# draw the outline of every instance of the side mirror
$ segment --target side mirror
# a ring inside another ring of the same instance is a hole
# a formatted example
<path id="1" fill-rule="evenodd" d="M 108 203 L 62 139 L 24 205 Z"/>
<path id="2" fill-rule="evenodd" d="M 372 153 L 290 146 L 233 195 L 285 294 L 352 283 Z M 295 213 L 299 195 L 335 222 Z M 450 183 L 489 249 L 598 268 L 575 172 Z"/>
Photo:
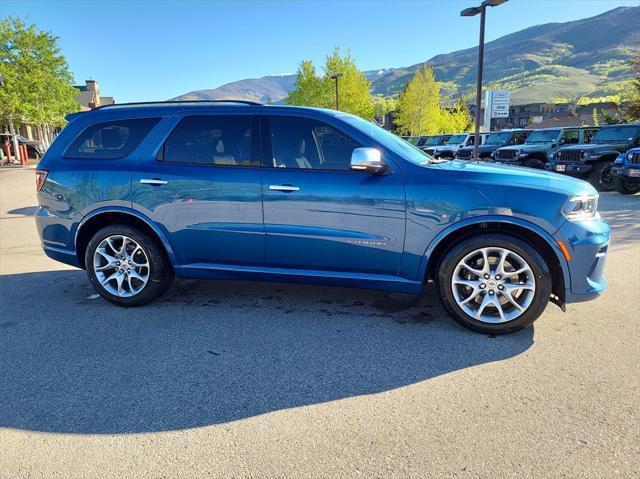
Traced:
<path id="1" fill-rule="evenodd" d="M 350 167 L 351 170 L 362 171 L 372 174 L 380 174 L 386 170 L 386 165 L 382 159 L 382 156 L 380 151 L 374 148 L 366 147 L 361 147 L 353 150 L 351 158 Z"/>

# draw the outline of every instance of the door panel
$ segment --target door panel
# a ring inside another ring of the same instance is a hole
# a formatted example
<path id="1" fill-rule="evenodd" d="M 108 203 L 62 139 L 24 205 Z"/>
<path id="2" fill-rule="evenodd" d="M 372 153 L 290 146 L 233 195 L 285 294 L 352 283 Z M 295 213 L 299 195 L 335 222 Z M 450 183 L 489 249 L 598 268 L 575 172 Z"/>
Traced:
<path id="1" fill-rule="evenodd" d="M 252 140 L 252 129 L 255 135 L 254 122 L 251 117 L 212 115 L 208 117 L 186 117 L 168 138 L 159 157 L 140 162 L 132 177 L 132 201 L 134 207 L 154 220 L 165 234 L 173 249 L 178 264 L 209 263 L 259 265 L 264 264 L 264 233 L 258 143 Z"/>
<path id="2" fill-rule="evenodd" d="M 387 274 L 397 274 L 400 266 L 404 240 L 405 218 L 404 185 L 399 170 L 376 176 L 349 170 L 351 151 L 360 145 L 333 128 L 316 121 L 299 118 L 276 117 L 264 130 L 273 147 L 263 170 L 263 203 L 266 238 L 265 262 L 266 266 Z"/>

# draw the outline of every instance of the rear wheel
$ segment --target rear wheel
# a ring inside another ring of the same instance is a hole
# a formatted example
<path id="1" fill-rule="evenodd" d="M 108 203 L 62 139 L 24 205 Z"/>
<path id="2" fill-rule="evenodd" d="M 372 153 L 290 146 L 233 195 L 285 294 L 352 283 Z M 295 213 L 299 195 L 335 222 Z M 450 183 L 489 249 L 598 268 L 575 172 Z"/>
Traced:
<path id="1" fill-rule="evenodd" d="M 613 178 L 610 172 L 613 163 L 605 160 L 594 165 L 589 177 L 589 182 L 599 191 L 605 192 L 614 190 Z"/>
<path id="2" fill-rule="evenodd" d="M 640 183 L 636 184 L 631 184 L 627 182 L 622 178 L 614 177 L 613 179 L 613 183 L 616 190 L 617 191 L 622 194 L 634 194 L 640 191 Z"/>
<path id="3" fill-rule="evenodd" d="M 542 257 L 528 244 L 520 240 L 509 236 L 497 234 L 485 234 L 465 240 L 451 249 L 442 260 L 437 273 L 437 285 L 440 298 L 447 312 L 460 324 L 475 331 L 487 334 L 504 334 L 514 332 L 529 326 L 541 315 L 549 301 L 551 293 L 551 277 L 549 269 Z"/>
<path id="4" fill-rule="evenodd" d="M 90 281 L 97 293 L 107 300 L 119 306 L 140 306 L 153 300 L 165 292 L 173 281 L 173 271 L 163 250 L 154 238 L 136 228 L 126 225 L 112 225 L 99 230 L 90 240 L 85 253 L 85 268 Z"/>

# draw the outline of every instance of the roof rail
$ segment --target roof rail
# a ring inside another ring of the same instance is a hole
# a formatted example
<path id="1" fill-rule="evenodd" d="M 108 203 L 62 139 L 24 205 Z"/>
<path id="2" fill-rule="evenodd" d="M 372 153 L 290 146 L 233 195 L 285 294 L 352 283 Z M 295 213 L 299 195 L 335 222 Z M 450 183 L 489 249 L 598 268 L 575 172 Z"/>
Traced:
<path id="1" fill-rule="evenodd" d="M 178 100 L 156 101 L 139 102 L 117 103 L 99 106 L 90 111 L 96 110 L 114 108 L 125 106 L 135 106 L 158 105 L 184 104 L 217 103 L 239 103 L 249 105 L 261 106 L 261 103 L 244 100 L 234 100 L 231 99 L 227 100 Z"/>

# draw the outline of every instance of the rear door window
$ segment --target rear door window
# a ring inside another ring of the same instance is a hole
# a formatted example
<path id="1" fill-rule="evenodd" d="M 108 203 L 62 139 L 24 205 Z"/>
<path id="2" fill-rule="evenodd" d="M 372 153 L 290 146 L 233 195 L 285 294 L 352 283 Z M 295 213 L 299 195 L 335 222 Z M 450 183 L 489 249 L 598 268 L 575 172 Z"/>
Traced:
<path id="1" fill-rule="evenodd" d="M 126 157 L 136 149 L 152 128 L 158 123 L 159 118 L 144 118 L 142 119 L 131 119 L 97 123 L 85 129 L 73 142 L 66 151 L 64 156 L 70 158 L 103 159 L 116 159 Z"/>
<path id="2" fill-rule="evenodd" d="M 253 117 L 249 116 L 212 115 L 210 116 L 192 116 L 184 118 L 171 134 L 164 145 L 160 160 L 165 162 L 198 164 L 200 165 L 253 167 L 260 166 L 259 156 L 255 150 L 256 145 L 252 141 Z"/>

